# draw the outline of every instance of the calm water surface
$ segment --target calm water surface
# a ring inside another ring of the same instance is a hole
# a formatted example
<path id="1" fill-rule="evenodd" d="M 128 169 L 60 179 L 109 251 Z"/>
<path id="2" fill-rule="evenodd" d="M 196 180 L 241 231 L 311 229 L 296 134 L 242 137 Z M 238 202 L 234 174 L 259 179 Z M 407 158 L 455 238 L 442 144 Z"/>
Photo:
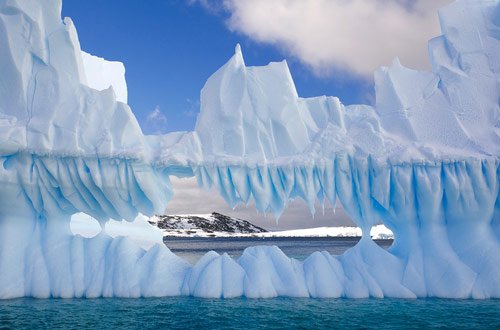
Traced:
<path id="1" fill-rule="evenodd" d="M 315 251 L 326 251 L 333 255 L 338 255 L 342 254 L 349 248 L 354 246 L 360 238 L 261 238 L 176 238 L 169 237 L 164 239 L 165 244 L 175 253 L 193 264 L 202 256 L 207 252 L 211 250 L 218 252 L 219 254 L 226 253 L 230 256 L 236 259 L 243 253 L 244 249 L 250 246 L 266 245 L 270 246 L 274 245 L 279 247 L 287 256 L 301 260 L 303 260 Z M 392 244 L 392 240 L 376 240 L 377 244 L 386 249 Z"/>
<path id="2" fill-rule="evenodd" d="M 407 300 L 397 299 L 318 299 L 296 298 L 254 299 L 239 298 L 235 299 L 203 299 L 188 297 L 171 297 L 167 298 L 123 299 L 49 299 L 41 300 L 26 298 L 0 301 L 0 329 L 85 329 L 89 328 L 128 329 L 290 329 L 330 329 L 341 328 L 364 329 L 428 329 L 432 328 L 449 329 L 500 329 L 500 300 L 462 300 L 428 299 Z M 302 260 L 315 251 L 325 250 L 333 254 L 340 254 L 356 243 L 358 239 L 261 239 L 250 238 L 246 239 L 168 239 L 166 243 L 173 251 L 193 262 L 211 249 L 220 253 L 227 252 L 233 257 L 238 257 L 247 246 L 262 245 L 277 245 L 288 255 Z M 390 247 L 391 241 L 378 241 L 385 248 Z"/>

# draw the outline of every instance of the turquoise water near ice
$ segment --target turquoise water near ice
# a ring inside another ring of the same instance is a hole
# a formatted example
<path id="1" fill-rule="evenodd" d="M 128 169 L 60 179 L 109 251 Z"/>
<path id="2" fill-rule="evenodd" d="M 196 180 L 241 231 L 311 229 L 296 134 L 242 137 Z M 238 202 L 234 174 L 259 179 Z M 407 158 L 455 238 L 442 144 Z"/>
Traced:
<path id="1" fill-rule="evenodd" d="M 135 299 L 49 299 L 45 300 L 23 299 L 0 301 L 0 329 L 52 329 L 56 328 L 71 329 L 91 328 L 126 329 L 299 329 L 325 329 L 329 328 L 372 329 L 390 328 L 395 329 L 428 329 L 432 328 L 463 329 L 500 329 L 500 300 L 473 301 L 469 300 L 422 299 L 416 300 L 378 299 L 310 299 L 306 298 L 246 299 L 203 299 L 184 297 L 175 298 Z"/>
<path id="2" fill-rule="evenodd" d="M 433 329 L 500 329 L 500 300 L 464 300 L 430 299 L 405 300 L 399 299 L 319 299 L 297 298 L 253 299 L 240 298 L 234 299 L 204 299 L 189 297 L 170 297 L 164 298 L 130 299 L 26 299 L 0 300 L 0 329 L 117 329 L 323 329 Z M 220 253 L 226 252 L 236 259 L 247 246 L 262 245 L 278 245 L 288 256 L 303 259 L 315 251 L 326 250 L 333 254 L 340 254 L 357 243 L 358 239 L 348 238 L 296 238 L 260 239 L 256 238 L 196 239 L 169 239 L 165 242 L 173 251 L 193 263 L 209 250 L 214 250 Z M 388 248 L 392 241 L 377 241 L 384 248 Z"/>

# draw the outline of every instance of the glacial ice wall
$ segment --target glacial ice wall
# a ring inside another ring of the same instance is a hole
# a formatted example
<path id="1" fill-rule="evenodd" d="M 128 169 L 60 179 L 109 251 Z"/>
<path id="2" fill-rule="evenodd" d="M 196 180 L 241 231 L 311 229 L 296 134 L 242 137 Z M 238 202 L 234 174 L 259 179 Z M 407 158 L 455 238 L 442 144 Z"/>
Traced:
<path id="1" fill-rule="evenodd" d="M 420 72 L 403 67 L 398 60 L 375 73 L 376 105 L 344 105 L 335 97 L 299 98 L 285 61 L 262 67 L 246 67 L 239 45 L 233 57 L 208 80 L 201 93 L 201 109 L 194 132 L 178 132 L 160 136 L 144 136 L 126 100 L 123 66 L 83 54 L 71 19 L 60 20 L 61 0 L 24 1 L 0 0 L 0 275 L 0 298 L 27 296 L 41 297 L 158 296 L 187 294 L 204 297 L 272 297 L 276 296 L 325 297 L 500 297 L 500 141 L 499 62 L 500 1 L 459 0 L 439 12 L 443 35 L 430 41 L 429 51 L 433 72 Z M 201 187 L 216 189 L 231 206 L 253 200 L 258 210 L 280 215 L 291 198 L 303 198 L 314 213 L 314 202 L 340 202 L 355 223 L 363 229 L 363 239 L 341 257 L 318 251 L 302 262 L 287 257 L 276 247 L 249 247 L 238 260 L 210 251 L 193 267 L 159 243 L 145 250 L 126 237 L 111 238 L 104 232 L 92 238 L 71 235 L 70 216 L 84 211 L 104 224 L 109 218 L 131 220 L 140 212 L 147 215 L 162 212 L 172 193 L 168 176 L 196 176 Z M 369 238 L 370 228 L 381 221 L 395 233 L 395 242 L 388 252 L 382 249 Z"/>

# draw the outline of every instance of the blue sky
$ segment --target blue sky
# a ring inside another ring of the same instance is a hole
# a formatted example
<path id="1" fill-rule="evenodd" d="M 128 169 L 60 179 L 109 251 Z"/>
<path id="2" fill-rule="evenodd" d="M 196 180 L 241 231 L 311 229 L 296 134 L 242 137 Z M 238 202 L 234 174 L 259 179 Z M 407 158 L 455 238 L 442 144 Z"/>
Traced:
<path id="1" fill-rule="evenodd" d="M 63 16 L 68 16 L 72 18 L 77 28 L 82 49 L 90 53 L 107 59 L 120 61 L 125 64 L 129 103 L 145 133 L 150 134 L 193 129 L 199 107 L 199 93 L 208 77 L 227 61 L 232 56 L 236 42 L 241 44 L 247 65 L 264 65 L 271 61 L 279 61 L 287 59 L 300 96 L 334 95 L 341 97 L 344 103 L 357 103 L 366 101 L 373 88 L 366 78 L 356 78 L 343 74 L 341 80 L 334 75 L 318 76 L 298 60 L 276 45 L 254 41 L 241 33 L 229 31 L 226 24 L 227 14 L 223 12 L 215 13 L 202 5 L 181 0 L 164 1 L 158 0 L 148 0 L 146 6 L 143 0 L 63 0 Z M 147 115 L 158 108 L 166 118 L 166 124 L 147 120 Z"/>

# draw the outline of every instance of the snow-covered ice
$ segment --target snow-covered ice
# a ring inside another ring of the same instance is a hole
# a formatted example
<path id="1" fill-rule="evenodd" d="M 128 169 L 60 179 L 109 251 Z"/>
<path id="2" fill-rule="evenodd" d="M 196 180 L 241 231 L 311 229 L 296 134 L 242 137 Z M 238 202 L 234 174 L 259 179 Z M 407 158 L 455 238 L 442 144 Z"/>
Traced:
<path id="1" fill-rule="evenodd" d="M 155 296 L 187 294 L 204 297 L 263 297 L 284 296 L 345 297 L 426 297 L 479 298 L 500 297 L 500 101 L 500 2 L 496 0 L 458 0 L 439 12 L 443 35 L 428 42 L 432 73 L 405 69 L 397 60 L 375 73 L 376 106 L 344 105 L 335 97 L 300 98 L 285 61 L 261 67 L 246 67 L 239 45 L 233 57 L 208 80 L 201 93 L 201 111 L 194 131 L 173 133 L 161 136 L 144 136 L 126 100 L 123 65 L 84 55 L 81 50 L 75 26 L 69 18 L 61 20 L 61 0 L 21 1 L 0 0 L 0 281 L 0 298 L 28 296 L 40 297 Z M 131 221 L 140 214 L 162 213 L 172 194 L 169 176 L 196 176 L 201 187 L 214 188 L 231 205 L 254 201 L 257 209 L 279 216 L 291 198 L 303 198 L 314 212 L 315 201 L 341 204 L 362 232 L 361 242 L 340 257 L 317 251 L 303 262 L 288 258 L 276 247 L 249 247 L 238 260 L 211 251 L 192 267 L 161 244 L 141 247 L 135 239 L 121 236 L 112 237 L 104 231 L 91 238 L 71 234 L 70 217 L 81 211 L 97 219 L 102 228 L 110 218 Z M 381 222 L 393 232 L 396 240 L 388 252 L 378 247 L 369 236 L 372 227 Z M 110 74 L 105 76 L 95 73 L 98 67 Z"/>
<path id="2" fill-rule="evenodd" d="M 92 88 L 101 91 L 107 89 L 112 86 L 117 101 L 127 103 L 127 98 L 128 92 L 125 77 L 125 68 L 123 63 L 114 61 L 107 61 L 104 59 L 82 51 L 83 69 L 87 85 Z"/>
<path id="3" fill-rule="evenodd" d="M 267 233 L 252 234 L 252 236 L 265 237 L 362 237 L 362 231 L 360 227 L 344 226 L 339 226 L 337 227 L 320 227 L 312 228 L 277 231 L 265 232 Z M 388 228 L 381 224 L 372 227 L 370 231 L 370 235 L 372 239 L 393 239 L 393 233 Z"/>
<path id="4" fill-rule="evenodd" d="M 155 244 L 163 244 L 163 233 L 159 228 L 150 225 L 149 220 L 150 218 L 140 214 L 131 222 L 123 220 L 119 221 L 114 220 L 110 220 L 105 224 L 103 229 L 97 220 L 96 220 L 84 213 L 78 213 L 71 216 L 70 228 L 73 235 L 79 235 L 86 238 L 92 238 L 104 232 L 108 235 L 114 238 L 120 236 L 126 237 L 134 242 L 144 249 L 148 249 Z"/>

